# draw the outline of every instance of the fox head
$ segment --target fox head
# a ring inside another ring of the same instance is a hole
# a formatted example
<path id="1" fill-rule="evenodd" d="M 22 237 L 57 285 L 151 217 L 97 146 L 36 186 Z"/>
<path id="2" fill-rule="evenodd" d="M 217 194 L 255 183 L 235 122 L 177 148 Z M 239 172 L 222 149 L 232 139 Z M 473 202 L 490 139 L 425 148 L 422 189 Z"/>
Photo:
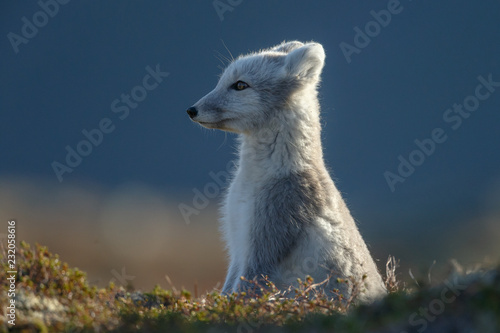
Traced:
<path id="1" fill-rule="evenodd" d="M 303 43 L 296 41 L 281 44 L 266 50 L 238 57 L 223 72 L 215 88 L 186 111 L 192 120 L 207 128 L 223 130 L 238 133 L 250 133 L 253 129 L 262 127 L 280 112 L 291 112 L 295 97 L 302 91 L 307 90 L 316 96 L 316 91 L 322 69 L 324 65 L 325 53 L 320 43 Z"/>

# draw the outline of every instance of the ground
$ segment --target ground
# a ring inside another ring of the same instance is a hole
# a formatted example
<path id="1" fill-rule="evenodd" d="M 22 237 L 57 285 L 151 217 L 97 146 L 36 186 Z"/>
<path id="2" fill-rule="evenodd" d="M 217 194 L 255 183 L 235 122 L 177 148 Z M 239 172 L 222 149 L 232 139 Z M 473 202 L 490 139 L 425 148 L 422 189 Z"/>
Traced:
<path id="1" fill-rule="evenodd" d="M 105 288 L 98 288 L 89 284 L 85 273 L 60 261 L 58 255 L 51 254 L 44 246 L 22 243 L 17 250 L 15 294 L 15 326 L 9 325 L 8 308 L 10 283 L 4 243 L 1 251 L 0 292 L 0 332 L 212 332 L 445 332 L 500 332 L 500 268 L 479 266 L 468 272 L 455 263 L 455 269 L 446 280 L 430 285 L 424 283 L 425 279 L 416 278 L 410 286 L 397 282 L 396 263 L 392 257 L 388 264 L 386 283 L 390 293 L 383 300 L 371 305 L 356 305 L 349 300 L 341 302 L 329 299 L 315 292 L 315 282 L 307 278 L 298 289 L 289 291 L 294 298 L 282 298 L 270 283 L 268 290 L 257 296 L 242 295 L 222 296 L 216 291 L 195 298 L 187 291 L 173 289 L 165 290 L 157 287 L 149 292 L 143 292 L 110 285 Z"/>

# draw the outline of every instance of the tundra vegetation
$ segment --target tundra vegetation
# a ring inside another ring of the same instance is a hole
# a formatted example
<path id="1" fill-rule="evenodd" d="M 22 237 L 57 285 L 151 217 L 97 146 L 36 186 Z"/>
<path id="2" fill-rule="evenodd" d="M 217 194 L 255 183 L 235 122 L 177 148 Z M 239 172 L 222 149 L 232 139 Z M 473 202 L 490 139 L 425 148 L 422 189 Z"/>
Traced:
<path id="1" fill-rule="evenodd" d="M 105 289 L 90 285 L 84 272 L 61 261 L 58 255 L 50 253 L 46 247 L 38 245 L 31 246 L 22 241 L 17 250 L 15 292 L 16 317 L 14 326 L 10 325 L 7 306 L 10 302 L 9 291 L 11 287 L 6 260 L 5 246 L 2 245 L 0 277 L 0 332 L 276 332 L 500 332 L 500 269 L 483 264 L 471 270 L 465 270 L 456 263 L 454 272 L 443 281 L 429 285 L 425 276 L 405 284 L 398 282 L 396 270 L 397 264 L 393 257 L 388 259 L 385 275 L 385 281 L 389 294 L 382 300 L 370 305 L 356 305 L 348 299 L 342 302 L 330 299 L 317 290 L 320 283 L 308 278 L 300 282 L 300 287 L 286 291 L 293 296 L 287 298 L 268 281 L 265 289 L 258 293 L 222 295 L 216 290 L 197 297 L 185 290 L 155 288 L 148 292 L 136 291 L 132 286 L 120 287 L 110 283 Z"/>

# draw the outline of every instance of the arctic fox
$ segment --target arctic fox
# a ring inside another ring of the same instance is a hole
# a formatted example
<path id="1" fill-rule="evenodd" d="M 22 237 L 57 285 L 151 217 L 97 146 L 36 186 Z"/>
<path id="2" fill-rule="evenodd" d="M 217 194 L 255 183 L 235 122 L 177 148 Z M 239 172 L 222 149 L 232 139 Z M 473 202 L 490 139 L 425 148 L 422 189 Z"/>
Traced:
<path id="1" fill-rule="evenodd" d="M 312 42 L 306 44 L 293 40 L 259 52 L 241 56 L 228 65 L 215 88 L 186 111 L 192 120 L 207 128 L 239 133 L 239 160 L 222 209 L 222 230 L 229 256 L 229 267 L 223 289 L 224 293 L 243 291 L 252 286 L 240 277 L 259 280 L 266 276 L 280 289 L 285 289 L 309 274 L 317 282 L 327 281 L 323 284 L 324 291 L 333 297 L 343 296 L 345 300 L 353 295 L 354 286 L 358 287 L 356 293 L 358 302 L 370 302 L 383 296 L 386 292 L 383 281 L 351 215 L 324 164 L 320 133 L 320 109 L 317 97 L 317 88 L 324 63 L 325 55 L 322 45 Z"/>

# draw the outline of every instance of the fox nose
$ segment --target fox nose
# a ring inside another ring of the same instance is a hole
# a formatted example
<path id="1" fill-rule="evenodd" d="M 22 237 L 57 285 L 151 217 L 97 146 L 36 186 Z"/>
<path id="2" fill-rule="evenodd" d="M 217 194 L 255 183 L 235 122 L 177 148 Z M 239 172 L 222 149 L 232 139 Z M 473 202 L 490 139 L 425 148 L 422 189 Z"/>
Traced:
<path id="1" fill-rule="evenodd" d="M 198 112 L 196 108 L 195 107 L 191 107 L 187 109 L 187 112 L 191 119 L 197 116 Z"/>

